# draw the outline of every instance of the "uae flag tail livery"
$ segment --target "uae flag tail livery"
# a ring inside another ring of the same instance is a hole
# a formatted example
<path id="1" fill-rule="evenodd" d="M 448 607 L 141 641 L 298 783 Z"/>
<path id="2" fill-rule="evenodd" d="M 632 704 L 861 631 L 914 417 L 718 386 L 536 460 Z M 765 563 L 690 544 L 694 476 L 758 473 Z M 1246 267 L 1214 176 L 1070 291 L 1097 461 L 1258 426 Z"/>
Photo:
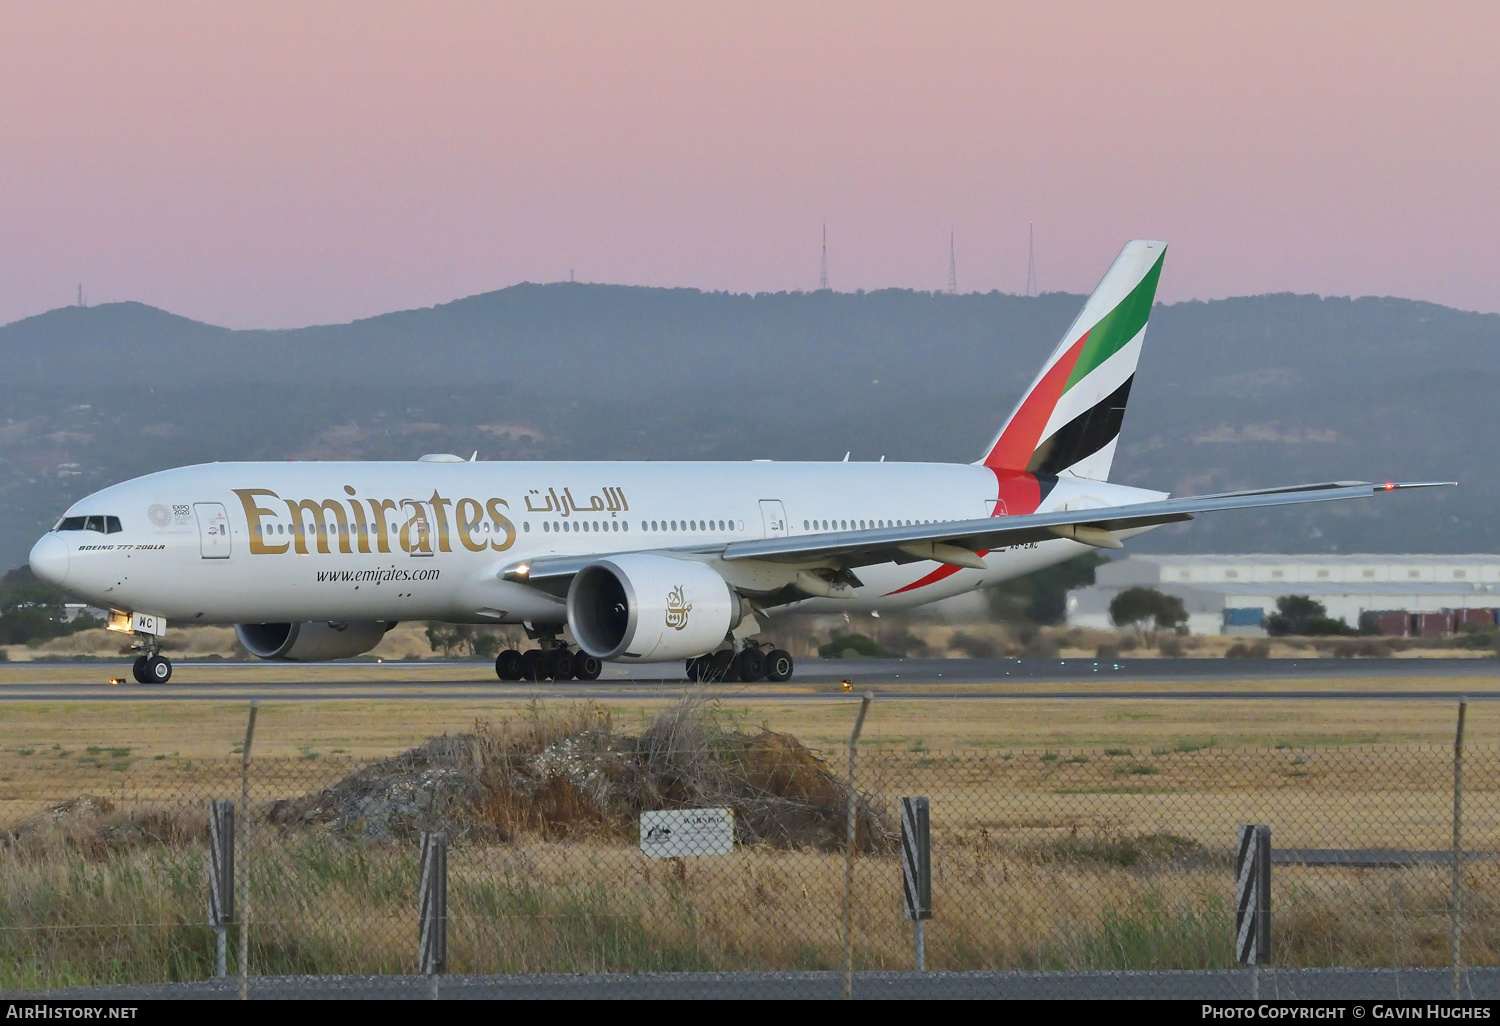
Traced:
<path id="1" fill-rule="evenodd" d="M 1000 474 L 1024 473 L 1042 477 L 1068 476 L 1097 481 L 1107 480 L 1121 428 L 1165 256 L 1166 243 L 1138 240 L 1125 245 L 980 462 Z"/>

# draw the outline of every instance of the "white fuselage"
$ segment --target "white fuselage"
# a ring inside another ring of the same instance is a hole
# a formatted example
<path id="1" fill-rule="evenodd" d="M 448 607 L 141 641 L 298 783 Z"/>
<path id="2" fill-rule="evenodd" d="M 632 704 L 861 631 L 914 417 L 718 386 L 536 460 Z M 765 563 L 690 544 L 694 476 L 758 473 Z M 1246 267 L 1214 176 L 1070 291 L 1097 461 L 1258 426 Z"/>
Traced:
<path id="1" fill-rule="evenodd" d="M 504 569 L 537 557 L 677 550 L 714 566 L 713 546 L 750 539 L 991 516 L 999 498 L 996 474 L 981 465 L 840 463 L 417 462 L 221 463 L 163 471 L 106 488 L 73 504 L 66 517 L 118 517 L 117 531 L 61 530 L 37 545 L 65 589 L 102 607 L 153 613 L 177 624 L 429 619 L 481 623 L 562 623 L 567 617 L 563 601 L 538 588 L 502 579 Z M 926 603 L 1034 571 L 1086 551 L 1076 542 L 1059 539 L 988 553 L 983 571 L 927 562 L 862 566 L 851 598 L 808 600 L 784 607 L 807 611 L 893 609 Z M 1125 504 L 1159 498 L 1161 493 L 1065 477 L 1043 494 L 1038 508 L 1003 510 L 1020 513 Z"/>

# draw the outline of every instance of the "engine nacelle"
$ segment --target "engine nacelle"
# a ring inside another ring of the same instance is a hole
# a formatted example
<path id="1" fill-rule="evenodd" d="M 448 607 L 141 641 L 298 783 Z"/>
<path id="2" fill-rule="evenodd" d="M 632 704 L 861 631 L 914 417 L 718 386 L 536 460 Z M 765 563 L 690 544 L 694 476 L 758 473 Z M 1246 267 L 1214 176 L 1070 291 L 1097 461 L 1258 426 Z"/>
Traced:
<path id="1" fill-rule="evenodd" d="M 312 621 L 314 622 L 237 624 L 235 630 L 240 642 L 252 654 L 263 659 L 297 661 L 322 661 L 347 658 L 364 653 L 374 648 L 395 623 L 379 621 L 348 622 Z"/>
<path id="2" fill-rule="evenodd" d="M 700 656 L 716 649 L 739 620 L 740 601 L 721 576 L 708 566 L 688 560 L 650 554 L 628 554 L 595 561 L 575 575 L 568 592 L 567 611 L 572 634 L 582 650 L 600 659 L 620 658 L 635 661 L 666 661 Z"/>

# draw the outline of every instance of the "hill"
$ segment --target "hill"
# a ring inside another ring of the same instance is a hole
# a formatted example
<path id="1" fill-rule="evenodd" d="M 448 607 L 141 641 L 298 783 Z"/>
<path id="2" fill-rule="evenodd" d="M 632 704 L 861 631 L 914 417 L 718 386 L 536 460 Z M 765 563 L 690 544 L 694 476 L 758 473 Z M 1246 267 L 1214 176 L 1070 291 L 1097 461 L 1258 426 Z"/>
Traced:
<path id="1" fill-rule="evenodd" d="M 974 459 L 1083 302 L 1082 296 L 947 295 L 901 290 L 746 295 L 565 283 L 525 284 L 436 306 L 336 325 L 279 331 L 237 331 L 204 324 L 136 303 L 60 309 L 0 327 L 0 565 L 15 565 L 70 500 L 113 481 L 184 462 L 236 459 L 412 458 L 427 451 L 481 452 L 481 458 L 839 459 Z M 1330 478 L 1459 477 L 1463 488 L 1335 509 L 1222 515 L 1157 532 L 1132 545 L 1143 551 L 1475 551 L 1500 545 L 1491 451 L 1500 419 L 1494 403 L 1500 318 L 1399 299 L 1272 295 L 1161 306 L 1154 312 L 1116 463 L 1115 479 L 1183 492 Z"/>

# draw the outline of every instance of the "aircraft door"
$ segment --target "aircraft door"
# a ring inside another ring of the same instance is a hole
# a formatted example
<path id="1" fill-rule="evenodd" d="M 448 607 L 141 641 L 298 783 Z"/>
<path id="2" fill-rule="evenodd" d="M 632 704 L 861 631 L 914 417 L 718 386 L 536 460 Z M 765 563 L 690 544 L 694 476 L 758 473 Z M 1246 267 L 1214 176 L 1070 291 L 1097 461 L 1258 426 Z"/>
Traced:
<path id="1" fill-rule="evenodd" d="M 760 500 L 760 508 L 762 513 L 764 525 L 764 537 L 770 538 L 787 536 L 789 532 L 782 502 L 778 500 Z"/>
<path id="2" fill-rule="evenodd" d="M 399 538 L 400 544 L 411 557 L 433 557 L 438 540 L 434 526 L 433 511 L 429 503 L 406 500 L 402 506 L 401 513 L 402 517 Z"/>
<path id="3" fill-rule="evenodd" d="M 231 556 L 232 542 L 229 523 L 224 505 L 219 503 L 195 503 L 194 508 L 200 535 L 200 555 L 206 559 L 221 559 Z"/>

